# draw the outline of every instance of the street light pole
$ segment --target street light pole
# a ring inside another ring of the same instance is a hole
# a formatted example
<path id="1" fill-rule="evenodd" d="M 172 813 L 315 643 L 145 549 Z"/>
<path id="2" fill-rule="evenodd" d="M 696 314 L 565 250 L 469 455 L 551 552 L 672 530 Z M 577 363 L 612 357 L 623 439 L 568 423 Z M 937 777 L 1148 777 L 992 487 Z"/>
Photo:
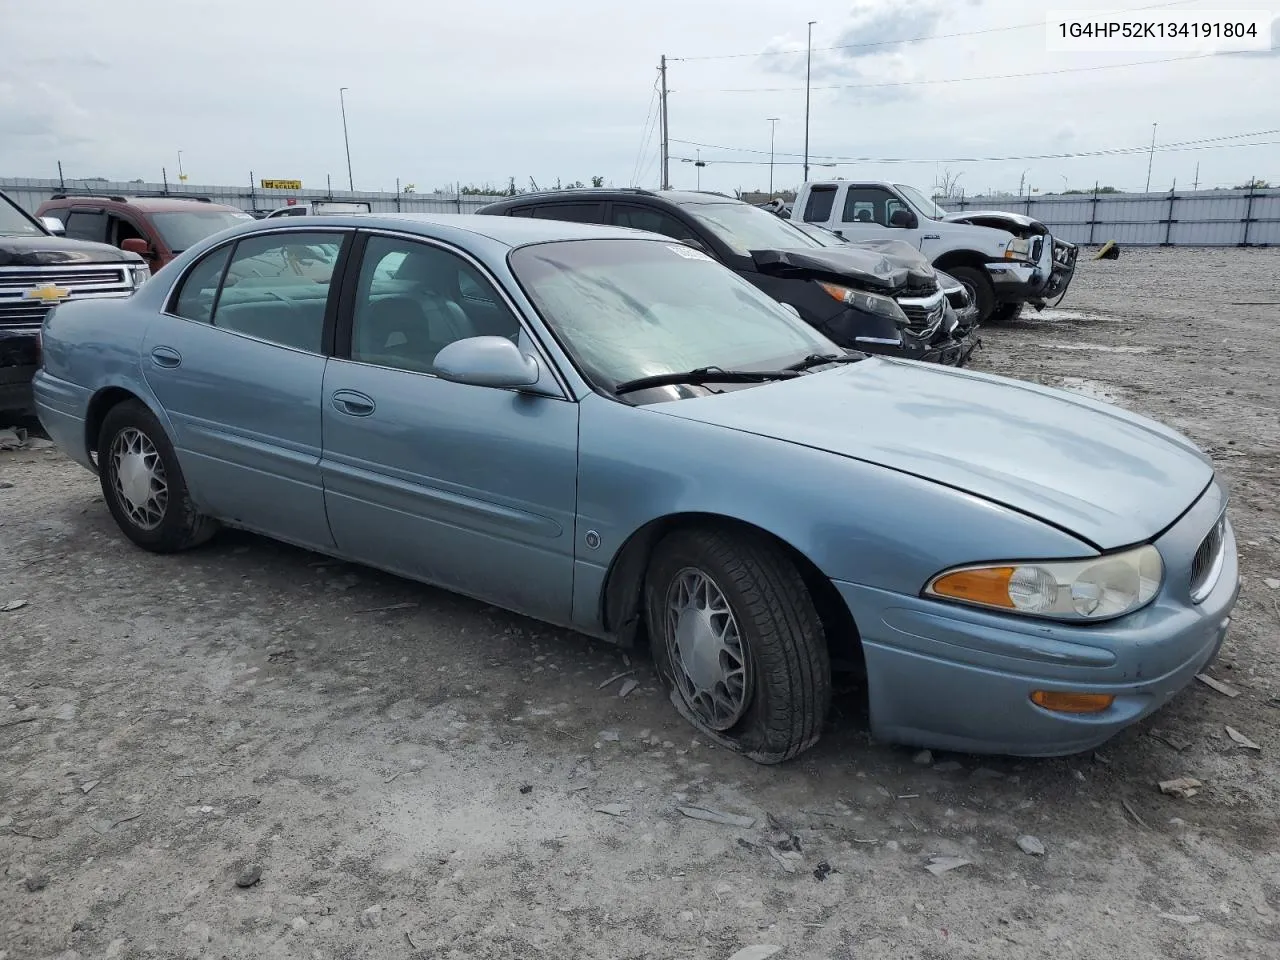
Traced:
<path id="1" fill-rule="evenodd" d="M 182 161 L 182 150 L 177 150 L 178 169 L 180 182 L 185 182 L 186 178 L 183 172 Z"/>
<path id="2" fill-rule="evenodd" d="M 769 178 L 769 193 L 773 194 L 774 174 L 774 149 L 776 133 L 776 124 L 779 118 L 774 117 L 772 118 L 767 118 L 771 124 L 771 138 L 770 155 Z"/>
<path id="3" fill-rule="evenodd" d="M 349 88 L 343 86 L 340 90 L 340 102 L 342 115 L 344 138 L 344 143 L 346 151 L 349 179 L 349 188 L 354 193 L 354 185 L 352 173 L 347 122 L 345 110 L 345 93 Z"/>
<path id="4" fill-rule="evenodd" d="M 805 114 L 804 180 L 808 182 L 809 166 L 809 146 L 810 112 L 811 63 L 812 41 L 812 27 L 817 21 L 808 21 L 808 36 L 806 66 L 806 91 Z"/>
<path id="5" fill-rule="evenodd" d="M 1149 193 L 1156 136 L 1157 123 L 1153 123 L 1153 130 L 1150 150 L 1149 153 L 1149 162 L 1146 187 L 1145 191 Z"/>

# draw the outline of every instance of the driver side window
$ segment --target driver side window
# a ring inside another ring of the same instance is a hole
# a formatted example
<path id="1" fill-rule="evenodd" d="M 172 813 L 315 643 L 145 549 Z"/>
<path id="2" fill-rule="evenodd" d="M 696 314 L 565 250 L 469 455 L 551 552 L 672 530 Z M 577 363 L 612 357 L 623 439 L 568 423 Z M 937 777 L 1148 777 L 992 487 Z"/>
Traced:
<path id="1" fill-rule="evenodd" d="M 488 281 L 474 266 L 450 251 L 424 243 L 376 235 L 367 242 L 357 286 L 352 323 L 351 360 L 421 373 L 433 373 L 435 355 L 451 342 L 477 336 L 502 336 L 516 341 L 521 328 L 518 321 Z"/>
<path id="2" fill-rule="evenodd" d="M 891 217 L 896 210 L 907 209 L 900 199 L 888 191 L 880 188 L 858 188 L 850 187 L 847 192 L 842 213 L 842 223 L 867 223 L 887 227 L 891 225 Z"/>

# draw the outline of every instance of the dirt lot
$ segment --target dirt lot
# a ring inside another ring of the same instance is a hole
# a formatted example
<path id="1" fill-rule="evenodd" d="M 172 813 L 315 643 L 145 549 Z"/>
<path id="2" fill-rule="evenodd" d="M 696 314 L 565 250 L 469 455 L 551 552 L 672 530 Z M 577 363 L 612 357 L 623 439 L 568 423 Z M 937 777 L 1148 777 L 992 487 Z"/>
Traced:
<path id="1" fill-rule="evenodd" d="M 1246 580 L 1232 633 L 1213 673 L 1240 693 L 1233 699 L 1197 683 L 1157 716 L 1091 755 L 1047 762 L 942 755 L 917 763 L 914 752 L 869 742 L 855 689 L 843 693 L 820 745 L 793 764 L 767 769 L 698 741 L 664 700 L 645 664 L 611 648 L 460 598 L 237 533 L 181 557 L 155 557 L 128 546 L 112 525 L 94 478 L 52 450 L 0 453 L 0 603 L 27 601 L 0 621 L 0 960 L 53 957 L 726 958 L 747 944 L 779 945 L 778 958 L 1280 957 L 1280 595 L 1263 578 L 1280 578 L 1280 347 L 1280 251 L 1154 251 L 1126 251 L 1118 262 L 1086 262 L 1063 308 L 988 334 L 978 367 L 1096 393 L 1174 424 L 1211 451 L 1231 485 Z M 752 829 L 695 821 L 676 810 L 687 802 L 756 819 Z M 770 853 L 771 817 L 799 838 L 800 860 Z M 1187 775 L 1205 782 L 1193 799 L 1163 797 L 1155 781 Z M 970 864 L 937 877 L 924 869 L 932 855 L 962 855 Z M 640 686 L 624 699 L 601 682 L 632 667 Z M 1043 841 L 1044 856 L 1025 854 L 1014 841 L 1026 833 Z M 242 890 L 235 879 L 251 863 L 262 869 L 260 882 Z M 1232 742 L 1228 723 L 1261 746 L 1260 753 Z"/>

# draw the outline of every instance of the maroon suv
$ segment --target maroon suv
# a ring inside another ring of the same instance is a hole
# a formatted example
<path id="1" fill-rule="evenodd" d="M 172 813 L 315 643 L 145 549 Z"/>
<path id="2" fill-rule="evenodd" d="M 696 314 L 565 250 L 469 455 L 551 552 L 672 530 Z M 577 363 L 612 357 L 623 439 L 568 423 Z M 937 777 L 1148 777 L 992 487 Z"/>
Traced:
<path id="1" fill-rule="evenodd" d="M 55 218 L 62 222 L 67 238 L 106 243 L 142 255 L 154 273 L 183 251 L 208 236 L 251 219 L 251 215 L 235 207 L 211 202 L 206 199 L 185 198 L 56 194 L 38 208 L 37 216 Z"/>

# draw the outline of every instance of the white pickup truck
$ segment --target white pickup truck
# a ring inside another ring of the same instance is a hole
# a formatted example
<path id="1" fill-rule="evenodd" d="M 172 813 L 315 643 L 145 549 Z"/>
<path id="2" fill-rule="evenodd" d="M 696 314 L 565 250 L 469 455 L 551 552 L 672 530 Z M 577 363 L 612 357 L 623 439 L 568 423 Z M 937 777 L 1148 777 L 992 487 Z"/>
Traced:
<path id="1" fill-rule="evenodd" d="M 937 269 L 947 272 L 967 288 L 979 312 L 979 321 L 1007 322 L 1017 317 L 1026 302 L 1040 311 L 1048 300 L 1063 296 L 1073 276 L 1078 252 L 1075 244 L 1053 237 L 1043 223 L 1029 217 L 1001 211 L 967 211 L 949 214 L 917 188 L 892 182 L 836 180 L 804 183 L 792 208 L 791 218 L 825 227 L 847 240 L 899 239 L 918 247 Z"/>

